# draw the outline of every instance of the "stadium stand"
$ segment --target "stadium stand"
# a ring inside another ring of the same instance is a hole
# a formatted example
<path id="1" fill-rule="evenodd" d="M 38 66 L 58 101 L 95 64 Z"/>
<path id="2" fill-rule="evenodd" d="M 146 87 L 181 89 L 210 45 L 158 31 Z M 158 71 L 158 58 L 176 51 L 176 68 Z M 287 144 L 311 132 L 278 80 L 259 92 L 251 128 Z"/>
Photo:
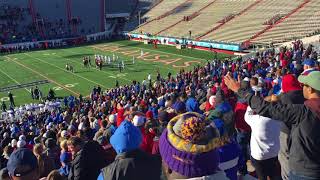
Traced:
<path id="1" fill-rule="evenodd" d="M 310 1 L 310 3 L 306 4 L 305 7 L 295 14 L 286 19 L 281 23 L 277 25 L 270 31 L 266 32 L 260 36 L 253 40 L 253 42 L 260 43 L 268 43 L 273 42 L 275 43 L 280 42 L 289 41 L 292 39 L 299 39 L 312 34 L 320 30 L 320 20 L 319 13 L 320 5 L 320 1 Z"/>
<path id="2" fill-rule="evenodd" d="M 208 7 L 200 12 L 198 16 L 190 21 L 186 21 L 179 24 L 169 30 L 163 32 L 159 35 L 166 35 L 174 37 L 186 37 L 190 38 L 189 33 L 190 30 L 191 32 L 191 38 L 196 38 L 208 31 L 210 30 L 210 28 L 216 24 L 222 19 L 231 14 L 236 14 L 241 11 L 241 10 L 247 6 L 245 2 L 244 4 L 245 1 L 241 0 L 233 0 L 229 2 L 231 3 L 224 3 L 227 1 L 223 0 L 218 0 L 214 1 L 211 1 L 214 3 Z M 248 0 L 246 2 L 250 2 L 252 1 Z M 206 24 L 206 26 L 203 25 Z"/>
<path id="3" fill-rule="evenodd" d="M 202 1 L 198 0 L 188 1 L 178 1 L 170 2 L 163 0 L 161 3 L 144 15 L 142 19 L 148 19 L 146 22 L 132 32 L 172 37 L 182 37 L 200 40 L 236 43 L 247 43 L 251 42 L 261 44 L 269 44 L 273 41 L 278 42 L 288 41 L 297 38 L 308 36 L 319 32 L 318 14 L 319 0 L 304 0 L 288 1 L 282 0 L 278 1 L 274 0 L 245 0 L 222 0 Z M 171 7 L 168 12 L 165 7 Z"/>
<path id="4" fill-rule="evenodd" d="M 264 22 L 268 20 L 274 16 L 276 12 L 280 12 L 286 14 L 293 10 L 303 2 L 302 0 L 295 1 L 291 2 L 284 0 L 271 0 L 267 1 L 262 1 L 255 6 L 255 7 L 250 9 L 242 14 L 234 18 L 223 26 L 211 33 L 201 39 L 213 40 L 212 39 L 220 41 L 235 42 L 243 42 L 250 38 L 250 37 L 254 35 L 265 28 Z"/>

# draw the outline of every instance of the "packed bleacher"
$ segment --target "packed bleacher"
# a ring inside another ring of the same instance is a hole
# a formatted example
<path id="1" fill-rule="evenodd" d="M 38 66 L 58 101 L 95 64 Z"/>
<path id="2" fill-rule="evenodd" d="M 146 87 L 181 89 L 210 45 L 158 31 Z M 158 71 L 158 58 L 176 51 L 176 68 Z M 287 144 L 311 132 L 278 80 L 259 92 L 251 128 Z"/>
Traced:
<path id="1" fill-rule="evenodd" d="M 128 179 L 190 179 L 194 180 L 207 179 L 231 180 L 256 178 L 263 179 L 320 179 L 319 138 L 319 130 L 320 75 L 317 54 L 312 46 L 303 46 L 302 41 L 295 41 L 292 48 L 271 49 L 256 53 L 252 58 L 221 61 L 215 59 L 202 66 L 198 66 L 189 71 L 182 70 L 175 75 L 169 74 L 165 75 L 158 73 L 154 76 L 149 74 L 143 82 L 134 81 L 128 85 L 103 90 L 99 87 L 94 87 L 89 98 L 68 96 L 61 100 L 53 100 L 38 104 L 30 104 L 18 107 L 10 106 L 3 102 L 1 108 L 2 112 L 0 120 L 1 179 L 17 179 L 30 180 L 41 179 L 102 180 L 115 179 L 119 180 Z M 253 166 L 255 171 L 251 173 L 248 166 Z"/>

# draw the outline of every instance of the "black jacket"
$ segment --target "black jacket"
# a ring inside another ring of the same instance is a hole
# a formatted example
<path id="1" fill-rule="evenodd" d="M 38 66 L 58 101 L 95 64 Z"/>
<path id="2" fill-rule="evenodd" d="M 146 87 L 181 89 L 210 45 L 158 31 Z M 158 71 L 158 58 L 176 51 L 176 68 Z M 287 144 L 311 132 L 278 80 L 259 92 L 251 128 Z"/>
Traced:
<path id="1" fill-rule="evenodd" d="M 303 104 L 305 100 L 303 95 L 303 91 L 301 90 L 294 90 L 296 91 L 291 91 L 287 93 L 283 94 L 282 93 L 279 97 L 281 103 L 284 104 Z M 291 127 L 289 123 L 288 125 L 284 126 L 283 125 L 282 131 L 285 133 L 289 134 L 290 132 Z"/>
<path id="2" fill-rule="evenodd" d="M 102 148 L 97 142 L 93 141 L 88 141 L 84 146 L 75 156 L 71 164 L 71 166 L 68 178 L 70 180 L 96 180 L 99 174 L 101 169 L 106 166 L 108 162 L 106 158 L 106 154 Z"/>
<path id="3" fill-rule="evenodd" d="M 308 100 L 303 104 L 292 104 L 284 105 L 280 103 L 269 103 L 265 101 L 260 97 L 254 96 L 241 89 L 240 89 L 238 93 L 240 97 L 246 99 L 249 105 L 254 111 L 260 115 L 274 119 L 282 121 L 286 124 L 291 126 L 291 135 L 292 143 L 290 153 L 289 166 L 291 170 L 302 175 L 310 177 L 319 178 L 320 180 L 320 132 L 319 134 L 320 126 L 320 99 L 314 99 Z"/>
<path id="4" fill-rule="evenodd" d="M 103 169 L 102 169 L 104 180 L 160 180 L 161 172 L 161 162 L 160 157 L 156 156 L 152 156 L 140 150 L 135 150 L 133 151 L 117 155 L 115 161 L 111 164 Z"/>

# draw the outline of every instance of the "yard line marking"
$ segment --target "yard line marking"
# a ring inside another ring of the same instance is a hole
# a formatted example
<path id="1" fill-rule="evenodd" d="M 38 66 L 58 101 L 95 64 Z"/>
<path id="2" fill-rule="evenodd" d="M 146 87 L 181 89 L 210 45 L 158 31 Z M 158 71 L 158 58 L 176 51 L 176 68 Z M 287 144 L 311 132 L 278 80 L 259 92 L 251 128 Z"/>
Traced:
<path id="1" fill-rule="evenodd" d="M 96 49 L 103 52 L 111 52 L 109 51 L 104 51 L 96 47 L 92 46 L 90 46 L 94 48 L 90 48 L 90 49 L 83 47 L 78 47 L 87 51 L 94 52 L 96 51 L 93 49 Z M 154 61 L 156 62 L 152 63 L 151 62 L 149 63 L 159 68 L 163 68 L 163 67 L 167 69 L 172 71 L 176 71 L 178 69 L 174 69 L 167 66 L 162 66 L 155 64 L 158 62 Z M 68 51 L 69 51 L 75 54 L 79 54 L 76 52 L 72 51 L 68 49 L 63 49 L 61 50 Z M 130 70 L 134 70 L 136 69 L 130 68 L 126 68 Z M 138 64 L 139 63 L 138 57 L 136 60 Z M 115 53 L 113 54 L 122 54 L 117 52 Z M 142 60 L 143 61 L 139 61 L 142 62 L 146 62 Z M 123 56 L 127 56 L 125 55 L 120 55 Z M 128 57 L 130 57 L 129 55 Z"/>
<path id="2" fill-rule="evenodd" d="M 6 56 L 6 57 L 8 60 L 13 62 L 25 68 L 26 69 L 27 69 L 41 76 L 46 79 L 47 79 L 51 82 L 52 82 L 66 90 L 74 94 L 75 95 L 79 96 L 81 94 L 79 93 L 74 91 L 55 81 L 42 74 L 35 70 L 19 62 L 14 60 L 9 57 Z"/>
<path id="3" fill-rule="evenodd" d="M 57 55 L 53 55 L 55 56 L 69 60 L 70 60 L 79 64 L 82 66 L 83 64 L 75 60 L 74 60 L 67 58 L 62 57 L 64 56 Z M 113 74 L 111 73 L 109 73 L 105 71 L 101 71 L 95 68 L 92 69 L 94 69 L 98 72 L 101 72 L 107 74 L 111 76 L 113 76 Z M 118 77 L 121 79 L 125 80 L 129 82 L 133 82 L 131 80 L 123 77 Z M 71 52 L 75 54 L 75 53 L 78 54 L 80 54 L 72 51 L 69 52 Z M 62 49 L 60 49 L 64 51 L 66 50 Z"/>
<path id="4" fill-rule="evenodd" d="M 191 57 L 183 55 L 176 54 L 168 52 L 164 52 L 159 50 L 150 49 L 137 47 L 130 47 L 133 48 L 146 50 L 162 53 L 169 54 L 177 56 L 184 57 L 191 59 L 193 59 L 198 60 L 196 59 L 202 60 L 206 62 L 207 62 L 207 60 L 202 58 Z M 121 44 L 115 43 L 105 43 L 108 44 L 113 44 L 121 46 L 126 46 Z"/>
<path id="5" fill-rule="evenodd" d="M 15 79 L 6 73 L 2 70 L 0 69 L 1 74 L 2 73 L 9 78 L 15 82 L 19 85 L 21 85 L 21 83 L 20 83 Z M 30 90 L 26 88 L 24 88 L 27 92 L 31 93 L 31 90 Z"/>
<path id="6" fill-rule="evenodd" d="M 79 75 L 68 71 L 62 68 L 60 68 L 60 67 L 53 64 L 47 62 L 39 58 L 31 56 L 31 55 L 24 53 L 22 54 L 26 54 L 25 55 L 38 60 L 42 62 L 57 68 L 62 70 L 73 75 L 88 81 L 97 85 L 99 85 L 105 88 L 107 88 L 107 87 L 101 84 L 91 80 Z"/>

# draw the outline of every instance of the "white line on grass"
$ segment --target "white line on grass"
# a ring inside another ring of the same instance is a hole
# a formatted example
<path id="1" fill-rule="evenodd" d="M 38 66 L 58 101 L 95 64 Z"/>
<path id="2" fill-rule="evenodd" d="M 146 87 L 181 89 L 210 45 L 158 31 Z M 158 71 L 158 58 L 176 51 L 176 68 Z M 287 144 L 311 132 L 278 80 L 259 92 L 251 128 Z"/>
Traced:
<path id="1" fill-rule="evenodd" d="M 15 79 L 6 73 L 2 70 L 0 69 L 1 74 L 2 73 L 9 78 L 15 82 L 19 85 L 21 85 L 21 83 L 20 83 Z M 26 88 L 24 88 L 27 92 L 31 93 L 32 92 L 28 89 Z"/>
<path id="2" fill-rule="evenodd" d="M 166 54 L 170 54 L 173 55 L 187 58 L 195 60 L 200 59 L 198 60 L 202 60 L 206 62 L 207 62 L 207 60 L 202 58 L 191 57 L 183 55 L 176 54 L 168 52 L 164 52 L 159 50 L 155 50 L 141 47 L 132 47 L 130 48 L 140 49 L 152 51 Z M 121 46 L 126 46 L 126 45 L 115 43 L 106 43 L 109 44 L 113 44 Z"/>
<path id="3" fill-rule="evenodd" d="M 176 71 L 178 69 L 175 69 L 171 68 L 166 65 L 162 66 L 155 64 L 151 64 L 159 68 L 165 68 L 172 71 Z M 95 49 L 94 51 L 92 47 L 92 49 L 88 49 L 84 47 L 80 47 L 81 49 L 88 50 L 92 52 L 95 52 Z M 105 51 L 98 49 L 99 51 L 106 52 L 111 52 L 109 51 Z M 122 54 L 117 52 L 116 52 L 115 54 Z M 139 60 L 138 58 L 137 58 L 136 61 L 139 63 L 138 59 Z M 77 52 L 69 51 L 75 53 Z M 131 48 L 135 48 L 133 47 L 128 47 Z M 143 62 L 143 61 L 139 61 L 141 62 Z M 157 61 L 154 62 L 157 63 Z M 126 55 L 121 55 L 124 56 Z M 127 68 L 130 69 L 132 68 Z M 161 52 L 160 50 L 159 52 Z M 162 53 L 164 53 L 163 51 Z"/>
<path id="4" fill-rule="evenodd" d="M 97 82 L 91 80 L 79 75 L 65 70 L 66 69 L 60 68 L 60 67 L 53 64 L 47 62 L 39 58 L 35 57 L 32 56 L 26 53 L 22 53 L 24 54 L 25 54 L 25 55 L 38 60 L 44 63 L 48 64 L 64 71 L 78 77 L 88 81 L 95 84 L 99 85 L 105 88 L 107 88 L 107 87 Z"/>

